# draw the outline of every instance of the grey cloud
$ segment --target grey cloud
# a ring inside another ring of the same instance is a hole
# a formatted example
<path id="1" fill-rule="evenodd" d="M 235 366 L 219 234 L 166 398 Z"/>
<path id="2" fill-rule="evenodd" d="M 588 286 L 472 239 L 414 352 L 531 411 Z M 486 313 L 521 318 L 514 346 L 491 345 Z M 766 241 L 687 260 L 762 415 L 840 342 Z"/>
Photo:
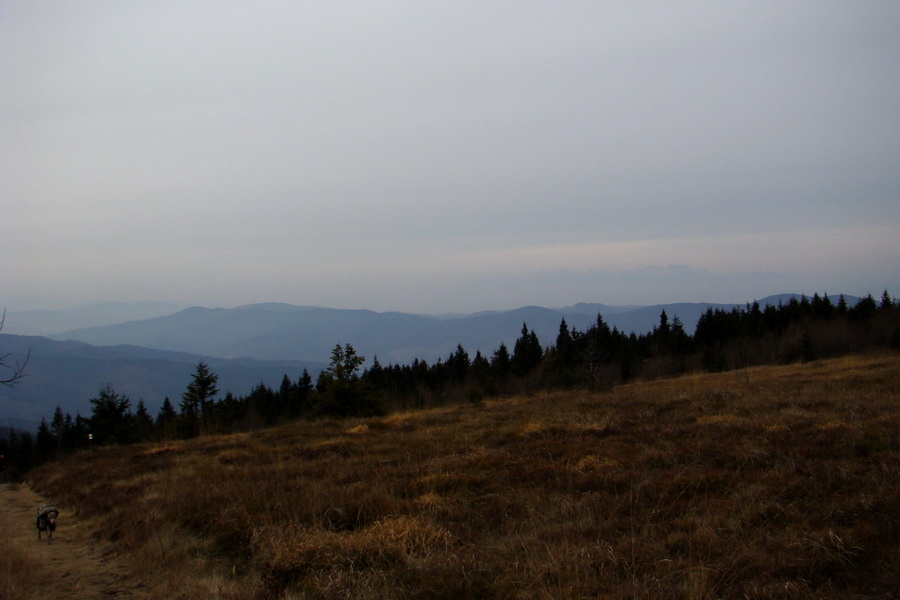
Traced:
<path id="1" fill-rule="evenodd" d="M 900 118 L 895 99 L 900 96 L 900 9 L 890 3 L 640 3 L 438 2 L 416 5 L 195 2 L 119 2 L 5 4 L 0 15 L 0 183 L 4 197 L 17 199 L 4 212 L 5 272 L 26 267 L 15 283 L 46 295 L 79 288 L 86 299 L 104 276 L 123 279 L 133 291 L 103 287 L 102 294 L 153 293 L 157 299 L 188 300 L 192 278 L 212 296 L 240 287 L 242 302 L 276 300 L 305 303 L 312 290 L 323 300 L 382 297 L 386 308 L 404 309 L 408 303 L 526 303 L 527 287 L 505 279 L 512 263 L 525 270 L 548 247 L 536 272 L 598 272 L 685 260 L 698 270 L 771 272 L 797 282 L 805 272 L 830 281 L 828 263 L 783 263 L 786 247 L 771 247 L 764 236 L 801 240 L 790 252 L 813 257 L 820 244 L 810 232 L 850 239 L 850 231 L 900 230 Z M 868 280 L 899 279 L 897 270 L 883 267 L 893 251 L 851 241 L 847 251 L 857 262 L 832 278 L 851 284 L 850 273 L 870 272 Z M 554 284 L 575 301 L 609 302 L 573 280 Z M 737 259 L 724 240 L 759 236 L 752 259 Z M 625 242 L 614 255 L 586 257 L 586 246 Z M 643 298 L 651 291 L 625 278 L 614 285 Z M 739 286 L 722 277 L 708 288 L 732 296 Z M 675 296 L 681 292 L 658 273 L 658 285 Z M 708 245 L 703 253 L 686 247 L 702 236 Z M 488 264 L 499 270 L 476 286 Z"/>

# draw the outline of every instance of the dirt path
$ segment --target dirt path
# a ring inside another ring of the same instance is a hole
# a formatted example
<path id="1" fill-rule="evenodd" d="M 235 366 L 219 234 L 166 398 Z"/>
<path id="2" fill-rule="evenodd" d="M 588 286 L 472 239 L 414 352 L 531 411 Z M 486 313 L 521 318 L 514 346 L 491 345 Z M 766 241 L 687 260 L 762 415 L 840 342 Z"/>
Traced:
<path id="1" fill-rule="evenodd" d="M 20 587 L 14 578 L 29 579 L 28 588 L 32 591 L 26 596 L 53 598 L 71 598 L 81 600 L 107 599 L 113 597 L 146 599 L 151 597 L 141 581 L 131 575 L 111 545 L 93 540 L 86 525 L 82 523 L 64 506 L 57 506 L 60 512 L 53 543 L 48 544 L 45 535 L 39 543 L 35 526 L 36 509 L 45 500 L 23 484 L 0 484 L 0 551 L 16 557 L 20 564 L 33 566 L 23 573 L 9 567 L 0 573 L 0 598 L 7 598 L 7 591 Z"/>

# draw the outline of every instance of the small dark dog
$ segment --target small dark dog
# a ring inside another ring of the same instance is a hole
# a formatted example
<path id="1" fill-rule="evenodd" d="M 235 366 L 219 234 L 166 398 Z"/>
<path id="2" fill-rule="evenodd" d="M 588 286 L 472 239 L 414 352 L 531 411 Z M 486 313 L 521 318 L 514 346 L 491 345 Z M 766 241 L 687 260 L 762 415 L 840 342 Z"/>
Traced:
<path id="1" fill-rule="evenodd" d="M 47 504 L 42 504 L 37 511 L 36 525 L 38 532 L 38 539 L 41 540 L 41 533 L 46 531 L 48 535 L 48 543 L 52 542 L 53 536 L 56 526 L 58 514 L 58 510 L 54 506 Z"/>

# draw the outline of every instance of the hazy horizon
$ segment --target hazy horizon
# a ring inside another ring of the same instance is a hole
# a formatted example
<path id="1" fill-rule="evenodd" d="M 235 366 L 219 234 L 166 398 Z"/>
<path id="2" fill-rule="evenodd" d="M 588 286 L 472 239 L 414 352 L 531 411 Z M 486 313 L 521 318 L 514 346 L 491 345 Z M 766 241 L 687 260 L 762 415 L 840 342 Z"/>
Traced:
<path id="1" fill-rule="evenodd" d="M 742 304 L 782 295 L 804 295 L 811 299 L 814 294 L 827 295 L 832 302 L 836 302 L 839 296 L 862 298 L 869 294 L 878 301 L 885 290 L 896 300 L 900 299 L 900 293 L 886 285 L 878 289 L 854 290 L 793 290 L 789 289 L 763 294 L 752 294 L 739 298 L 704 298 L 699 296 L 688 298 L 670 298 L 663 289 L 645 296 L 643 302 L 621 300 L 613 302 L 595 298 L 577 298 L 564 302 L 535 303 L 499 305 L 459 311 L 423 310 L 404 310 L 388 307 L 313 304 L 283 299 L 259 299 L 248 302 L 197 304 L 164 299 L 120 300 L 99 298 L 86 302 L 78 302 L 49 299 L 10 297 L 12 301 L 3 307 L 13 316 L 17 313 L 32 312 L 61 312 L 108 307 L 115 309 L 126 307 L 141 308 L 154 316 L 169 314 L 167 310 L 180 311 L 188 308 L 229 309 L 270 304 L 277 304 L 353 310 L 371 310 L 375 312 L 402 312 L 414 314 L 439 316 L 457 314 L 461 315 L 487 311 L 508 311 L 533 306 L 551 309 L 567 308 L 581 304 L 600 304 L 612 307 L 639 307 L 678 304 Z M 651 267 L 640 272 L 619 273 L 615 275 L 626 278 L 643 279 L 646 286 L 665 278 L 671 281 L 677 278 L 689 281 L 710 276 L 704 273 L 695 272 L 683 266 L 670 265 L 664 269 Z M 755 274 L 737 274 L 742 277 L 751 276 Z M 11 329 L 17 329 L 14 323 Z"/>
<path id="2" fill-rule="evenodd" d="M 437 314 L 542 305 L 742 302 L 778 293 L 900 294 L 900 4 L 877 2 L 632 3 L 450 2 L 375 5 L 359 1 L 322 5 L 267 1 L 252 4 L 190 0 L 180 3 L 37 0 L 0 4 L 0 180 L 0 304 L 14 310 L 147 300 L 222 307 L 267 302 Z"/>

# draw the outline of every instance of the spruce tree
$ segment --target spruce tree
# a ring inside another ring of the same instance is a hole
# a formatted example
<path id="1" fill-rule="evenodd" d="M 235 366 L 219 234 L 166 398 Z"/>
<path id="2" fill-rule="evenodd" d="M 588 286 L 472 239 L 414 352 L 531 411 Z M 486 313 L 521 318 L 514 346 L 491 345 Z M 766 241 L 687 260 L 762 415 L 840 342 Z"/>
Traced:
<path id="1" fill-rule="evenodd" d="M 50 430 L 56 439 L 57 445 L 57 449 L 61 449 L 63 444 L 63 439 L 66 432 L 65 429 L 65 419 L 61 407 L 57 406 L 55 410 L 53 418 L 50 425 Z"/>
<path id="2" fill-rule="evenodd" d="M 543 353 L 539 340 L 533 330 L 529 331 L 527 324 L 523 324 L 521 335 L 516 341 L 510 365 L 512 371 L 515 375 L 522 376 L 527 374 L 537 367 L 541 360 Z"/>
<path id="3" fill-rule="evenodd" d="M 569 366 L 573 361 L 573 339 L 571 335 L 565 318 L 563 318 L 560 323 L 559 330 L 556 341 L 556 349 L 559 359 L 563 366 Z"/>
<path id="4" fill-rule="evenodd" d="M 360 379 L 358 372 L 365 360 L 364 356 L 358 356 L 352 345 L 348 343 L 343 346 L 337 344 L 332 352 L 332 358 L 328 368 L 321 372 L 316 387 L 319 394 L 317 398 L 317 409 L 323 413 L 339 416 L 372 416 L 384 413 L 384 409 L 368 383 Z"/>
<path id="5" fill-rule="evenodd" d="M 158 414 L 156 420 L 155 427 L 157 435 L 162 438 L 169 438 L 174 437 L 176 431 L 178 420 L 178 414 L 175 410 L 169 398 L 166 397 Z"/>
<path id="6" fill-rule="evenodd" d="M 356 351 L 350 343 L 346 343 L 343 347 L 338 343 L 332 351 L 332 356 L 330 364 L 327 370 L 328 374 L 334 379 L 340 381 L 355 381 L 358 377 L 358 372 L 360 368 L 365 361 L 365 357 L 361 356 L 357 356 Z"/>
<path id="7" fill-rule="evenodd" d="M 218 376 L 210 371 L 208 366 L 202 360 L 197 366 L 195 372 L 192 376 L 192 380 L 188 385 L 181 402 L 181 411 L 186 427 L 186 435 L 195 436 L 201 432 L 201 425 L 210 419 L 215 396 L 219 390 L 217 386 Z"/>
<path id="8" fill-rule="evenodd" d="M 135 436 L 137 441 L 147 441 L 153 439 L 154 435 L 154 420 L 147 409 L 142 398 L 138 403 L 133 419 L 134 423 Z"/>
<path id="9" fill-rule="evenodd" d="M 130 400 L 125 396 L 119 394 L 108 384 L 100 389 L 97 397 L 91 399 L 92 409 L 92 415 L 90 419 L 90 432 L 94 437 L 94 442 L 100 444 L 111 444 L 128 443 L 132 441 L 132 437 L 127 421 L 130 416 Z"/>
<path id="10" fill-rule="evenodd" d="M 491 361 L 491 368 L 497 377 L 503 378 L 509 373 L 511 360 L 508 350 L 505 344 L 501 343 L 498 349 L 493 353 Z"/>
<path id="11" fill-rule="evenodd" d="M 35 441 L 35 457 L 37 463 L 46 462 L 54 457 L 57 449 L 57 439 L 51 432 L 50 426 L 44 418 L 40 423 Z"/>

